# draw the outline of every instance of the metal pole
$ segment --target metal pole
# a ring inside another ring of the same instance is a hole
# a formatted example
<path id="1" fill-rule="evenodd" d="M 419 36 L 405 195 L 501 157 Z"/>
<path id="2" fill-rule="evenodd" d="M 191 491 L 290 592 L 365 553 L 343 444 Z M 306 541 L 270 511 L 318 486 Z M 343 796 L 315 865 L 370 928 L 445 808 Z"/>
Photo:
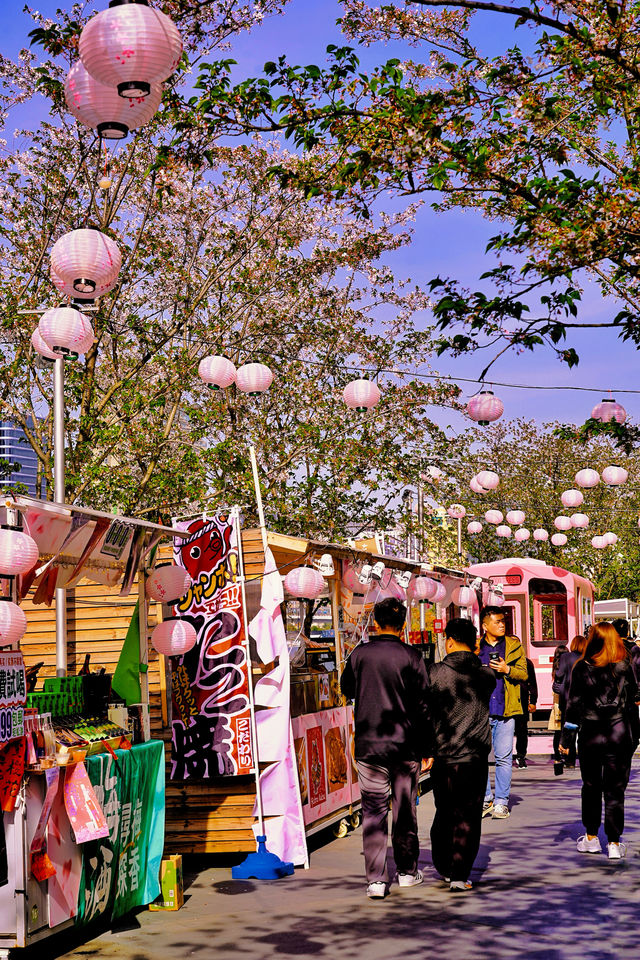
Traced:
<path id="1" fill-rule="evenodd" d="M 462 558 L 462 522 L 461 518 L 457 518 L 457 551 L 459 558 Z"/>
<path id="2" fill-rule="evenodd" d="M 263 504 L 259 479 L 256 455 L 254 446 L 250 446 L 249 450 L 253 477 L 255 494 L 257 506 L 260 529 L 265 557 L 266 563 L 266 553 L 268 544 L 267 539 L 267 534 L 264 515 Z"/>
<path id="3" fill-rule="evenodd" d="M 64 438 L 64 360 L 62 356 L 54 362 L 53 424 L 54 458 L 54 502 L 59 503 L 65 503 L 65 461 Z M 61 677 L 65 676 L 67 671 L 66 596 L 66 589 L 56 587 L 55 596 L 56 643 L 56 676 Z"/>

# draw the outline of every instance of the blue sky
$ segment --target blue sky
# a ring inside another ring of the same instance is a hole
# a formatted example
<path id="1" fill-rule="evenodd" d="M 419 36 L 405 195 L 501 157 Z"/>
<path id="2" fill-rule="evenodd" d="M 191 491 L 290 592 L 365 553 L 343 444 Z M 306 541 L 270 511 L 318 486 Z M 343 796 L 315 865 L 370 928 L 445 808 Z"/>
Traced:
<path id="1" fill-rule="evenodd" d="M 606 331 L 595 330 L 574 336 L 571 341 L 582 357 L 579 367 L 570 371 L 548 350 L 517 356 L 509 353 L 494 366 L 492 375 L 499 382 L 610 388 L 634 420 L 640 407 L 640 396 L 624 396 L 615 390 L 637 388 L 637 353 L 631 346 L 623 344 Z M 489 264 L 484 252 L 486 241 L 496 230 L 496 224 L 487 224 L 476 212 L 458 211 L 436 216 L 426 205 L 419 211 L 413 244 L 389 259 L 398 275 L 411 277 L 421 287 L 437 274 L 455 276 L 471 285 Z M 237 76 L 253 76 L 260 72 L 264 62 L 285 53 L 290 61 L 303 63 L 322 62 L 327 44 L 346 42 L 335 22 L 341 7 L 335 0 L 291 0 L 283 16 L 267 19 L 260 28 L 239 38 L 229 55 L 238 60 Z M 527 391 L 496 387 L 496 392 L 504 399 L 507 417 L 527 416 L 538 420 L 557 419 L 582 423 L 600 396 L 588 393 Z M 2 53 L 13 57 L 28 41 L 29 20 L 16 5 L 12 14 L 3 18 Z M 484 353 L 461 358 L 441 357 L 432 363 L 440 372 L 460 377 L 476 378 L 487 361 Z M 494 50 L 513 43 L 514 29 L 502 23 L 502 18 L 492 17 L 477 22 L 478 36 Z M 615 303 L 603 301 L 594 285 L 586 290 L 580 318 L 589 323 L 606 319 L 617 311 Z M 395 42 L 385 47 L 363 48 L 360 53 L 363 64 L 367 65 L 383 58 L 416 56 L 416 51 Z M 56 7 L 64 5 L 64 0 L 40 0 L 36 8 L 54 19 Z M 475 392 L 471 384 L 462 387 L 470 393 Z"/>

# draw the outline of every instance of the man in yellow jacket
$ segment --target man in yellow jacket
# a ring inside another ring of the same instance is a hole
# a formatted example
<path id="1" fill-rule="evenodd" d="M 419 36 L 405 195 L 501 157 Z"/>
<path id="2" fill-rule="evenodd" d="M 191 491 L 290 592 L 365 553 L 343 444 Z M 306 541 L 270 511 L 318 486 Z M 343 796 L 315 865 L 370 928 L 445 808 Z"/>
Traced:
<path id="1" fill-rule="evenodd" d="M 489 707 L 492 741 L 495 758 L 495 802 L 489 773 L 482 816 L 492 816 L 497 819 L 505 819 L 510 816 L 509 805 L 511 781 L 515 717 L 523 713 L 521 698 L 521 684 L 527 680 L 526 656 L 521 643 L 517 637 L 506 635 L 505 613 L 499 606 L 486 606 L 481 612 L 482 637 L 479 650 L 480 660 L 495 671 L 496 681 Z"/>

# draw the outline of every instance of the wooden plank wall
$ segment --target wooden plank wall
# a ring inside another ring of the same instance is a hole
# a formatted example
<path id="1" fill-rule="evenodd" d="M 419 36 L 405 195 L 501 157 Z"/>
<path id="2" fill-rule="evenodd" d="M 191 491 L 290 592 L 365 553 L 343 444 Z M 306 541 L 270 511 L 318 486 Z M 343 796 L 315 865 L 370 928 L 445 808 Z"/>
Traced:
<path id="1" fill-rule="evenodd" d="M 166 695 L 166 676 L 164 658 L 149 644 L 149 688 L 152 737 L 164 740 L 167 761 L 166 798 L 166 835 L 165 848 L 168 853 L 223 853 L 246 852 L 256 849 L 252 828 L 255 793 L 253 777 L 226 778 L 215 781 L 174 781 L 170 779 L 170 729 L 163 724 L 162 698 Z M 112 588 L 84 580 L 74 590 L 67 591 L 67 641 L 68 673 L 78 673 L 87 653 L 91 654 L 90 666 L 93 671 L 104 666 L 108 674 L 114 672 L 137 598 L 137 582 L 127 598 L 119 597 L 120 586 Z M 55 676 L 55 609 L 33 603 L 30 595 L 21 603 L 27 617 L 28 627 L 21 645 L 27 665 L 45 661 L 38 677 L 38 689 L 44 677 Z M 161 604 L 150 603 L 148 623 L 150 633 L 162 617 Z M 165 545 L 162 551 L 163 559 L 170 559 L 170 546 Z M 254 577 L 263 570 L 254 563 L 252 569 Z M 262 555 L 259 531 L 255 531 Z M 166 702 L 163 714 L 168 715 Z"/>

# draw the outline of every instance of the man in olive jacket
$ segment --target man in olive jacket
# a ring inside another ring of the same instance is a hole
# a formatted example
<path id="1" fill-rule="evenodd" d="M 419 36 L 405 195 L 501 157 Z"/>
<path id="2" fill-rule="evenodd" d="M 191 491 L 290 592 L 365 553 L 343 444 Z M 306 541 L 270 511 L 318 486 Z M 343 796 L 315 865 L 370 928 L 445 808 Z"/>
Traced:
<path id="1" fill-rule="evenodd" d="M 527 680 L 526 656 L 520 641 L 516 636 L 506 636 L 505 612 L 498 606 L 486 606 L 481 612 L 480 620 L 483 634 L 479 651 L 481 661 L 492 668 L 496 675 L 495 687 L 489 704 L 491 734 L 495 760 L 495 803 L 493 797 L 490 773 L 488 777 L 482 816 L 492 815 L 495 819 L 506 819 L 510 814 L 509 810 L 515 717 L 523 714 L 521 699 L 521 683 Z"/>

